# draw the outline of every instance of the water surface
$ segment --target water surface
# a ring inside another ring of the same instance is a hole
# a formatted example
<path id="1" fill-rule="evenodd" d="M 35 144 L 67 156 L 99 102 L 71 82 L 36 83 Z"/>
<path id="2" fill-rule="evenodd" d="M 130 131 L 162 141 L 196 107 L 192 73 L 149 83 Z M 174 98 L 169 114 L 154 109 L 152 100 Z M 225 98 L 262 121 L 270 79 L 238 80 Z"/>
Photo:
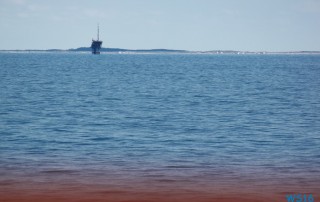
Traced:
<path id="1" fill-rule="evenodd" d="M 126 200 L 118 196 L 130 195 L 130 199 L 141 199 L 143 195 L 156 193 L 163 197 L 175 196 L 221 197 L 251 195 L 255 198 L 265 196 L 278 197 L 284 201 L 286 193 L 320 193 L 320 55 L 246 55 L 140 54 L 134 55 L 126 54 L 98 55 L 67 53 L 0 53 L 0 195 L 9 195 L 2 199 L 14 201 L 14 196 L 21 196 L 20 200 L 26 199 L 25 194 L 52 194 L 56 196 L 80 193 L 87 197 L 100 196 L 105 199 L 111 196 L 114 201 Z"/>

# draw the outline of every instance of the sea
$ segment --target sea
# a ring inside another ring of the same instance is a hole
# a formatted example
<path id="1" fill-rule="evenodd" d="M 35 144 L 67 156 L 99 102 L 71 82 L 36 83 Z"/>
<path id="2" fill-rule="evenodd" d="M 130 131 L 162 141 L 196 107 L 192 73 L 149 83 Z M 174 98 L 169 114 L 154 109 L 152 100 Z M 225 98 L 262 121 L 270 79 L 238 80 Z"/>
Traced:
<path id="1" fill-rule="evenodd" d="M 0 52 L 0 201 L 113 201 L 117 202 L 164 201 L 287 201 L 289 195 L 304 197 L 309 202 L 310 194 L 315 202 L 320 200 L 320 54 L 247 54 L 243 55 L 229 54 L 110 54 L 92 55 L 88 53 Z"/>

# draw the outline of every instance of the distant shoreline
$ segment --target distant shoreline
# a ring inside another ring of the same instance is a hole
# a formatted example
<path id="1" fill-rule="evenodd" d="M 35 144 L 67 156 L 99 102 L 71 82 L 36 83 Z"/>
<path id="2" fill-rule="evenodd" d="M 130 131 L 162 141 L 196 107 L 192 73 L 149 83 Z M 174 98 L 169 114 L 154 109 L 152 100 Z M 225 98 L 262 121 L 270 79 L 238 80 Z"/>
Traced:
<path id="1" fill-rule="evenodd" d="M 183 50 L 161 49 L 131 49 L 111 48 L 102 48 L 100 53 L 128 54 L 162 54 L 235 54 L 239 55 L 246 54 L 320 54 L 320 51 L 280 51 L 276 52 L 268 51 L 247 51 L 227 50 L 223 50 L 201 51 L 191 51 Z M 62 50 L 64 49 L 53 49 L 41 50 L 37 49 L 15 50 L 0 50 L 0 52 L 82 52 L 86 53 L 87 52 L 91 52 L 91 48 L 87 47 L 79 47 L 81 48 Z"/>

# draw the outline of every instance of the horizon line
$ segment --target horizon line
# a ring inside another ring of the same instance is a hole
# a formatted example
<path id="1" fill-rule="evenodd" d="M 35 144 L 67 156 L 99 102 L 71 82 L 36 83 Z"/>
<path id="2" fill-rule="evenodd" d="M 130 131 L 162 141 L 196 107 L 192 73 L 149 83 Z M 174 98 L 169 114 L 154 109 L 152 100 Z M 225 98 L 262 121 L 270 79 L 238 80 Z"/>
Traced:
<path id="1" fill-rule="evenodd" d="M 140 52 L 145 51 L 153 51 L 174 52 L 182 52 L 199 53 L 204 52 L 202 53 L 211 52 L 230 52 L 249 53 L 304 53 L 302 52 L 311 53 L 320 53 L 320 50 L 300 50 L 280 51 L 267 51 L 261 50 L 257 51 L 241 50 L 222 49 L 208 50 L 194 50 L 174 49 L 161 48 L 141 49 L 135 49 L 119 48 L 104 47 L 100 48 L 106 50 L 114 50 L 110 52 L 125 51 L 133 51 L 131 52 L 138 51 Z M 57 48 L 43 49 L 0 49 L 0 51 L 88 51 L 92 49 L 89 47 L 79 47 L 77 48 L 61 49 Z M 79 50 L 81 49 L 89 49 L 87 50 Z M 101 51 L 104 52 L 106 51 Z"/>

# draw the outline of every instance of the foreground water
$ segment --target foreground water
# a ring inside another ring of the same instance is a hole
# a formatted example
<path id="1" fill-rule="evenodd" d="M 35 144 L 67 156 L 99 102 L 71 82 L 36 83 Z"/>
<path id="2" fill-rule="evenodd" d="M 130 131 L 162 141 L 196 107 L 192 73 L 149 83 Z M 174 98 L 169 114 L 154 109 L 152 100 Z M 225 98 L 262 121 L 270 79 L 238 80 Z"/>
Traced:
<path id="1" fill-rule="evenodd" d="M 189 197 L 190 201 L 233 197 L 239 199 L 243 196 L 259 201 L 268 198 L 273 202 L 276 197 L 286 202 L 285 195 L 291 193 L 312 193 L 316 198 L 320 191 L 320 55 L 126 55 L 99 55 L 60 53 L 0 53 L 0 196 L 4 201 L 46 199 L 50 198 L 71 200 L 71 194 L 90 200 L 129 201 L 146 199 L 155 200 L 155 196 L 160 197 L 162 201 L 177 200 Z"/>

